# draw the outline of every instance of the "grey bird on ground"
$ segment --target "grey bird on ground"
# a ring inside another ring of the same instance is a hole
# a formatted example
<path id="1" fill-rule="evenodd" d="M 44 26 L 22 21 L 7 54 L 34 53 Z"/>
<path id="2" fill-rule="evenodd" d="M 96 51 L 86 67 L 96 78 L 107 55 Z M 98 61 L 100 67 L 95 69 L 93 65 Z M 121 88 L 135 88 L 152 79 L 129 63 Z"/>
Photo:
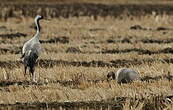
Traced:
<path id="1" fill-rule="evenodd" d="M 24 44 L 22 50 L 22 56 L 21 58 L 24 65 L 25 73 L 24 71 L 24 76 L 26 75 L 27 67 L 29 67 L 29 72 L 30 76 L 34 82 L 35 80 L 35 73 L 34 75 L 35 65 L 37 60 L 40 54 L 41 50 L 41 45 L 39 41 L 40 33 L 40 27 L 39 22 L 42 18 L 43 20 L 43 17 L 39 15 L 38 14 L 35 18 L 35 22 L 37 29 L 37 31 L 34 37 L 25 43 Z"/>
<path id="2" fill-rule="evenodd" d="M 112 72 L 112 71 L 107 74 L 107 78 L 110 79 L 111 78 L 117 81 L 117 83 L 129 83 L 134 81 L 135 80 L 140 80 L 140 76 L 139 73 L 131 69 L 127 68 L 122 68 L 120 69 L 116 72 Z"/>

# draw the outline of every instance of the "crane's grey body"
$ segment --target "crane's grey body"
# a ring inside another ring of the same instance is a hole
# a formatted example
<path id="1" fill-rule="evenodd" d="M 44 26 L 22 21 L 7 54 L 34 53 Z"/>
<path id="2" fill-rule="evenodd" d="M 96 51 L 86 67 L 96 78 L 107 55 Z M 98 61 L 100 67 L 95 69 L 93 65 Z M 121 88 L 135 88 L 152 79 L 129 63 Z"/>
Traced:
<path id="1" fill-rule="evenodd" d="M 42 16 L 37 15 L 35 19 L 35 23 L 37 27 L 37 32 L 34 37 L 25 43 L 22 49 L 22 61 L 24 65 L 25 69 L 25 75 L 26 73 L 27 67 L 29 67 L 29 71 L 31 76 L 35 75 L 34 74 L 34 67 L 36 63 L 38 57 L 39 57 L 41 50 L 41 45 L 39 41 L 40 31 L 39 20 L 42 19 Z M 35 80 L 34 78 L 33 80 Z"/>
<path id="2" fill-rule="evenodd" d="M 126 68 L 122 68 L 120 69 L 116 72 L 109 72 L 107 76 L 107 78 L 113 77 L 111 78 L 114 79 L 118 82 L 116 83 L 129 83 L 135 80 L 141 79 L 140 78 L 140 77 L 139 73 L 131 69 Z"/>

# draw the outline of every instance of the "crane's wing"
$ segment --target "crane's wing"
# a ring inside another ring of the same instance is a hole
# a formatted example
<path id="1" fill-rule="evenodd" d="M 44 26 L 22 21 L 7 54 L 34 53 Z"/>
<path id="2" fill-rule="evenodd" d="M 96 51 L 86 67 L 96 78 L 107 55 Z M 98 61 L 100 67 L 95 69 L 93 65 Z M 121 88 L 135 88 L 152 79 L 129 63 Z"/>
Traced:
<path id="1" fill-rule="evenodd" d="M 23 45 L 22 52 L 23 55 L 28 49 L 29 51 L 29 47 L 30 47 L 27 42 Z"/>
<path id="2" fill-rule="evenodd" d="M 38 43 L 34 43 L 31 47 L 31 50 L 35 52 L 37 55 L 38 56 L 39 56 L 42 50 L 40 42 L 36 42 Z"/>
<path id="3" fill-rule="evenodd" d="M 26 42 L 23 46 L 22 50 L 22 54 L 21 58 L 22 58 L 26 55 L 24 54 L 31 49 L 31 44 L 30 46 L 29 42 Z"/>
<path id="4" fill-rule="evenodd" d="M 40 42 L 37 42 L 32 44 L 28 42 L 26 42 L 23 47 L 22 50 L 22 54 L 21 59 L 24 57 L 26 52 L 30 50 L 31 50 L 39 56 L 39 54 L 40 54 L 42 50 Z"/>

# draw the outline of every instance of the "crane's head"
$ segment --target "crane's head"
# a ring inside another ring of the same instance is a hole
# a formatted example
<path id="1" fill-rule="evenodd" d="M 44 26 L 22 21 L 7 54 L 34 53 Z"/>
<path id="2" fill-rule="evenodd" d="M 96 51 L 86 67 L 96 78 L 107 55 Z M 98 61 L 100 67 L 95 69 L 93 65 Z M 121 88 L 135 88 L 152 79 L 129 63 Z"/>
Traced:
<path id="1" fill-rule="evenodd" d="M 44 18 L 42 17 L 44 16 L 37 15 L 35 18 L 36 21 L 38 21 Z"/>
<path id="2" fill-rule="evenodd" d="M 108 73 L 107 76 L 107 80 L 111 78 L 111 79 L 115 80 L 116 78 L 116 73 L 112 71 Z"/>
<path id="3" fill-rule="evenodd" d="M 37 27 L 36 29 L 39 31 L 40 31 L 41 27 L 40 28 L 39 20 L 43 19 L 43 17 L 39 15 L 38 14 L 35 18 L 35 22 Z"/>

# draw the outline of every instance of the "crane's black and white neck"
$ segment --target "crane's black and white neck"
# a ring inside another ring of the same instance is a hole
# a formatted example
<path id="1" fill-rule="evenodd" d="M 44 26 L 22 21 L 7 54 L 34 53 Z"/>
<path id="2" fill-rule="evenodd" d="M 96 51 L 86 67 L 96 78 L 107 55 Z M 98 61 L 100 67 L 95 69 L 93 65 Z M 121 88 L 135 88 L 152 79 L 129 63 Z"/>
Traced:
<path id="1" fill-rule="evenodd" d="M 39 39 L 40 29 L 40 27 L 39 20 L 43 19 L 43 17 L 39 15 L 38 14 L 35 18 L 35 22 L 37 30 L 35 37 Z"/>

